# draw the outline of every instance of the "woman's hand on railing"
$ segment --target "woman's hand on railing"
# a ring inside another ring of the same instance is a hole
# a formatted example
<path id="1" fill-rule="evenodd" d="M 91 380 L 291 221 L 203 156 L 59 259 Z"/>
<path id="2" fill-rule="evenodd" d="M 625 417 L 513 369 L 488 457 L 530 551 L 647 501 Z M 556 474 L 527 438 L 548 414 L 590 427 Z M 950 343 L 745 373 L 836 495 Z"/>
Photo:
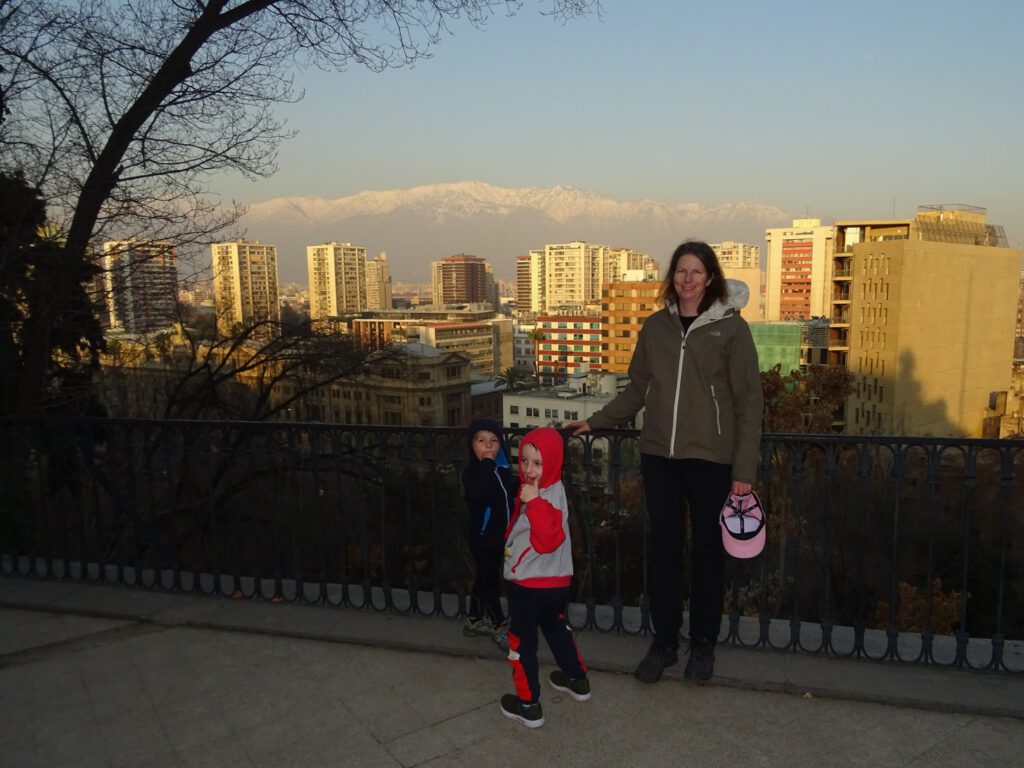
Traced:
<path id="1" fill-rule="evenodd" d="M 565 425 L 567 429 L 573 430 L 572 436 L 578 436 L 591 430 L 590 426 L 586 420 L 571 421 Z"/>

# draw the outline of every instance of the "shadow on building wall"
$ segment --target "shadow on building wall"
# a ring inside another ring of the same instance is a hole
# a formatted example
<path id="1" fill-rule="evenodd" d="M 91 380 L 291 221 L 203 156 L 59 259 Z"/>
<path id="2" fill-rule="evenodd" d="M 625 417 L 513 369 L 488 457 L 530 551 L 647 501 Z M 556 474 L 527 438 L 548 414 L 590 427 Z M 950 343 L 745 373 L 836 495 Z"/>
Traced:
<path id="1" fill-rule="evenodd" d="M 914 355 L 910 350 L 906 350 L 899 355 L 898 372 L 894 378 L 885 377 L 882 381 L 884 386 L 894 386 L 893 393 L 898 399 L 894 405 L 891 424 L 891 434 L 912 436 L 957 437 L 967 436 L 965 431 L 950 420 L 946 401 L 941 399 L 926 401 L 923 395 L 921 383 L 915 373 L 917 366 Z M 976 433 L 969 436 L 980 436 L 981 425 L 980 422 Z M 966 384 L 966 373 L 960 380 Z"/>

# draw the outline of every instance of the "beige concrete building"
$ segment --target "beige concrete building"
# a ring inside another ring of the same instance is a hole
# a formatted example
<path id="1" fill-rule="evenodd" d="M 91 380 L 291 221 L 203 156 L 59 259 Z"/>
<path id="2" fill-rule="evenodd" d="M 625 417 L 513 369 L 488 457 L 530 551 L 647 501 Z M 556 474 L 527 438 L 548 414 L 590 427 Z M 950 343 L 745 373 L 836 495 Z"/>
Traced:
<path id="1" fill-rule="evenodd" d="M 741 310 L 741 314 L 747 321 L 764 321 L 765 273 L 758 267 L 732 267 L 724 270 L 727 279 L 737 280 L 745 284 L 749 291 L 749 298 L 747 306 Z"/>
<path id="2" fill-rule="evenodd" d="M 443 352 L 457 352 L 466 356 L 469 360 L 475 375 L 482 378 L 497 376 L 504 370 L 514 365 L 513 325 L 511 319 L 494 319 L 475 322 L 449 322 L 406 324 L 400 332 L 407 342 L 418 343 L 433 347 Z"/>
<path id="3" fill-rule="evenodd" d="M 709 244 L 714 251 L 721 265 L 725 270 L 753 268 L 761 269 L 760 246 L 732 241 L 724 241 L 719 243 Z"/>
<path id="4" fill-rule="evenodd" d="M 767 252 L 764 318 L 769 321 L 788 320 L 800 320 L 826 314 L 829 306 L 828 290 L 831 286 L 831 269 L 835 232 L 835 226 L 822 225 L 820 219 L 796 219 L 789 228 L 772 228 L 766 230 Z"/>
<path id="5" fill-rule="evenodd" d="M 375 260 L 366 262 L 366 273 L 367 309 L 374 310 L 392 310 L 392 282 L 386 252 L 381 251 Z"/>
<path id="6" fill-rule="evenodd" d="M 232 241 L 211 244 L 214 291 L 218 333 L 225 337 L 231 335 L 239 325 L 249 327 L 261 324 L 260 335 L 270 335 L 277 332 L 280 322 L 277 248 L 273 245 L 240 239 Z"/>
<path id="7" fill-rule="evenodd" d="M 1021 251 L 1007 247 L 1001 228 L 988 224 L 984 209 L 967 206 L 926 206 L 912 220 L 836 222 L 835 284 L 829 356 L 838 364 L 844 362 L 855 377 L 856 392 L 847 402 L 846 428 L 849 433 L 980 437 L 992 394 L 1010 390 L 1010 385 Z M 836 318 L 848 320 L 845 349 L 831 344 L 839 338 Z"/>
<path id="8" fill-rule="evenodd" d="M 366 248 L 348 243 L 331 242 L 307 246 L 310 307 L 310 317 L 312 321 L 319 321 L 368 308 L 367 285 Z"/>

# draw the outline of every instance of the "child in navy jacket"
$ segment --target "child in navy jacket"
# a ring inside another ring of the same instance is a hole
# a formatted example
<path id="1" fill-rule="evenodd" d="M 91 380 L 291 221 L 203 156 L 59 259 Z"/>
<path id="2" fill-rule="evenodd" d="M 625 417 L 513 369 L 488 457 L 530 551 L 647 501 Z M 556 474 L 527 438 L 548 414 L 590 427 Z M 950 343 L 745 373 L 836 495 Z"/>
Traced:
<path id="1" fill-rule="evenodd" d="M 505 531 L 509 523 L 517 489 L 506 453 L 500 424 L 491 420 L 476 419 L 468 427 L 468 463 L 462 474 L 464 494 L 469 510 L 468 544 L 474 559 L 476 576 L 470 598 L 470 607 L 463 631 L 467 636 L 480 635 L 490 636 L 503 650 L 507 650 L 507 623 L 500 601 L 501 574 Z"/>

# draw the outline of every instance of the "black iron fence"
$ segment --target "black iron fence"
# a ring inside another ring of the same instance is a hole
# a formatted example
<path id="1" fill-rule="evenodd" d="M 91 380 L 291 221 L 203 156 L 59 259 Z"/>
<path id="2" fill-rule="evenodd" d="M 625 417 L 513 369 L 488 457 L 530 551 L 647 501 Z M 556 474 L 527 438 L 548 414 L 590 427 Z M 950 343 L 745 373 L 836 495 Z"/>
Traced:
<path id="1" fill-rule="evenodd" d="M 80 420 L 74 422 L 0 423 L 0 569 L 3 573 L 379 610 L 462 616 L 472 575 L 464 544 L 466 512 L 458 479 L 468 454 L 461 430 L 281 424 Z M 755 560 L 729 562 L 721 641 L 745 646 L 1016 673 L 1024 670 L 1024 441 L 769 435 L 763 441 L 758 489 L 769 516 L 768 549 Z M 578 629 L 647 633 L 646 525 L 636 432 L 612 431 L 568 439 L 566 470 L 576 569 L 571 617 Z M 523 430 L 508 431 L 513 449 Z"/>

